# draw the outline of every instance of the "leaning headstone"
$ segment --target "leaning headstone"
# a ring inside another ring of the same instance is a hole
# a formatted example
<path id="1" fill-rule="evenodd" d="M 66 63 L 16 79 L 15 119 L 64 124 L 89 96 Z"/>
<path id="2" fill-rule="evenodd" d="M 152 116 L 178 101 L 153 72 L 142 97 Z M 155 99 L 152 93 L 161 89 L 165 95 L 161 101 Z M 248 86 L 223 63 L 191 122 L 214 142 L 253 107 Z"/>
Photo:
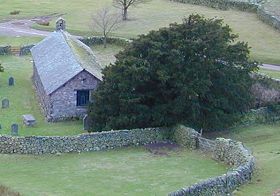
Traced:
<path id="1" fill-rule="evenodd" d="M 9 100 L 5 98 L 5 99 L 2 100 L 2 108 L 5 109 L 5 108 L 9 108 Z"/>
<path id="2" fill-rule="evenodd" d="M 89 129 L 89 119 L 88 115 L 85 115 L 83 119 L 83 129 L 88 131 Z"/>
<path id="3" fill-rule="evenodd" d="M 18 131 L 19 127 L 18 124 L 12 124 L 11 127 L 11 135 L 16 136 L 18 136 Z"/>
<path id="4" fill-rule="evenodd" d="M 14 86 L 14 78 L 13 77 L 9 77 L 8 82 L 9 87 L 10 86 Z"/>

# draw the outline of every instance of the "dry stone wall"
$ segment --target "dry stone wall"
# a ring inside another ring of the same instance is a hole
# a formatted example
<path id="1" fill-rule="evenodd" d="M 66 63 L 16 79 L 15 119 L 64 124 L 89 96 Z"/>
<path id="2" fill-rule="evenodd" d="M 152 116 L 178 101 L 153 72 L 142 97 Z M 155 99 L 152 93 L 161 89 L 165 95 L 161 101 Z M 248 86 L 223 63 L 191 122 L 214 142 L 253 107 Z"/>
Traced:
<path id="1" fill-rule="evenodd" d="M 254 171 L 255 163 L 255 159 L 249 150 L 240 142 L 234 141 L 230 139 L 218 138 L 215 140 L 210 140 L 202 137 L 194 130 L 187 128 L 182 127 L 184 126 L 180 126 L 174 129 L 175 135 L 179 133 L 183 135 L 197 136 L 191 138 L 192 141 L 196 140 L 196 142 L 190 142 L 194 145 L 191 148 L 209 152 L 215 160 L 220 161 L 233 166 L 233 168 L 225 174 L 220 176 L 211 178 L 200 182 L 188 187 L 180 189 L 180 190 L 170 193 L 169 196 L 221 196 L 230 194 L 233 191 L 239 186 L 251 180 L 252 175 Z"/>
<path id="2" fill-rule="evenodd" d="M 166 140 L 164 136 L 166 131 L 165 129 L 155 128 L 147 128 L 145 129 L 123 130 L 117 131 L 113 131 L 92 133 L 88 133 L 75 136 L 36 136 L 20 137 L 6 136 L 4 135 L 0 136 L 0 153 L 9 154 L 33 154 L 37 155 L 42 154 L 49 154 L 75 152 L 100 151 L 101 150 L 112 149 L 127 146 L 136 146 Z"/>
<path id="3" fill-rule="evenodd" d="M 171 196 L 217 196 L 226 195 L 234 190 L 239 186 L 247 182 L 251 179 L 254 170 L 255 160 L 251 153 L 242 143 L 228 139 L 219 138 L 215 140 L 211 140 L 201 137 L 201 134 L 190 128 L 181 125 L 173 128 L 152 128 L 128 130 L 111 131 L 105 132 L 83 134 L 75 136 L 32 136 L 26 137 L 0 136 L 0 153 L 11 154 L 35 154 L 37 155 L 49 153 L 63 153 L 74 152 L 97 151 L 117 148 L 129 146 L 135 146 L 164 141 L 168 140 L 172 140 L 184 147 L 191 149 L 196 149 L 210 153 L 215 160 L 220 161 L 233 166 L 226 174 L 208 179 L 187 187 L 168 194 Z"/>

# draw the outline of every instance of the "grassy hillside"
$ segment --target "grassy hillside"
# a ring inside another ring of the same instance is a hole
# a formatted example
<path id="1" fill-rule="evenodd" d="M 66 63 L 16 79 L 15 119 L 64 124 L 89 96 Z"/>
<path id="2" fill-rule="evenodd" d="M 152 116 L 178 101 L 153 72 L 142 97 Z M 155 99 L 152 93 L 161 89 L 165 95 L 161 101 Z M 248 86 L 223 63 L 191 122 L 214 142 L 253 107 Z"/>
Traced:
<path id="1" fill-rule="evenodd" d="M 234 32 L 239 34 L 242 41 L 248 42 L 252 49 L 252 57 L 255 59 L 270 63 L 280 64 L 279 48 L 280 46 L 280 33 L 269 26 L 260 21 L 255 14 L 232 10 L 225 11 L 217 10 L 206 7 L 177 3 L 167 0 L 153 0 L 148 3 L 133 7 L 129 10 L 129 21 L 123 23 L 119 29 L 115 33 L 116 36 L 126 37 L 130 38 L 135 37 L 139 34 L 146 33 L 151 30 L 166 26 L 170 23 L 175 22 L 180 22 L 184 16 L 186 16 L 192 13 L 199 13 L 211 18 L 215 17 L 224 19 L 226 24 L 228 24 L 233 28 Z M 18 0 L 3 0 L 1 6 L 0 19 L 4 19 L 30 17 L 53 14 L 51 13 L 61 13 L 66 20 L 68 29 L 72 32 L 79 34 L 90 34 L 93 30 L 91 23 L 91 19 L 94 14 L 104 6 L 111 6 L 111 0 L 86 0 L 82 3 L 75 0 L 60 1 L 38 0 L 28 0 L 24 1 Z M 12 17 L 9 13 L 14 10 L 21 10 L 20 14 Z M 54 19 L 49 27 L 54 27 Z"/>

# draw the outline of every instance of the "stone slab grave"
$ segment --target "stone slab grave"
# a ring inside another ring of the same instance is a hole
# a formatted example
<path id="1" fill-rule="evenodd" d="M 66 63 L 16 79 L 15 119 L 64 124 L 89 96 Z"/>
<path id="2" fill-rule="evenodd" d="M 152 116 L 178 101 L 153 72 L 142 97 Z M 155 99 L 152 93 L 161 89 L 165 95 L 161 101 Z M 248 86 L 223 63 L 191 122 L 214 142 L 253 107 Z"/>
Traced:
<path id="1" fill-rule="evenodd" d="M 9 108 L 9 100 L 5 98 L 5 99 L 2 100 L 2 108 L 5 109 L 5 108 Z"/>
<path id="2" fill-rule="evenodd" d="M 34 126 L 36 124 L 36 120 L 33 115 L 29 114 L 24 114 L 26 115 L 22 115 L 23 121 L 23 123 L 27 126 Z"/>
<path id="3" fill-rule="evenodd" d="M 10 86 L 14 86 L 14 78 L 13 77 L 9 77 L 8 82 L 9 87 Z"/>
<path id="4" fill-rule="evenodd" d="M 18 136 L 18 132 L 19 128 L 18 124 L 12 124 L 11 127 L 11 135 L 14 136 Z"/>

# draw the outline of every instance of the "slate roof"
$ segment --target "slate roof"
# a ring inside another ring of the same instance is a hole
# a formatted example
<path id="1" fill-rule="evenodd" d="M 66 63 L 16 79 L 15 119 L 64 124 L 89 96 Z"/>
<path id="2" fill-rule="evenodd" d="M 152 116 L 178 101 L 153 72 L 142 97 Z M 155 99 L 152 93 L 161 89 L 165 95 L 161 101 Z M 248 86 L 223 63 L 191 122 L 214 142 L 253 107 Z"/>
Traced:
<path id="1" fill-rule="evenodd" d="M 101 66 L 97 61 L 95 56 L 91 49 L 80 41 L 68 33 L 64 31 L 60 30 L 52 33 L 47 37 L 36 45 L 31 49 L 31 53 L 40 78 L 42 82 L 45 91 L 48 95 L 52 93 L 70 80 L 78 74 L 84 70 L 88 71 L 90 73 L 94 76 L 101 81 L 102 79 Z"/>

